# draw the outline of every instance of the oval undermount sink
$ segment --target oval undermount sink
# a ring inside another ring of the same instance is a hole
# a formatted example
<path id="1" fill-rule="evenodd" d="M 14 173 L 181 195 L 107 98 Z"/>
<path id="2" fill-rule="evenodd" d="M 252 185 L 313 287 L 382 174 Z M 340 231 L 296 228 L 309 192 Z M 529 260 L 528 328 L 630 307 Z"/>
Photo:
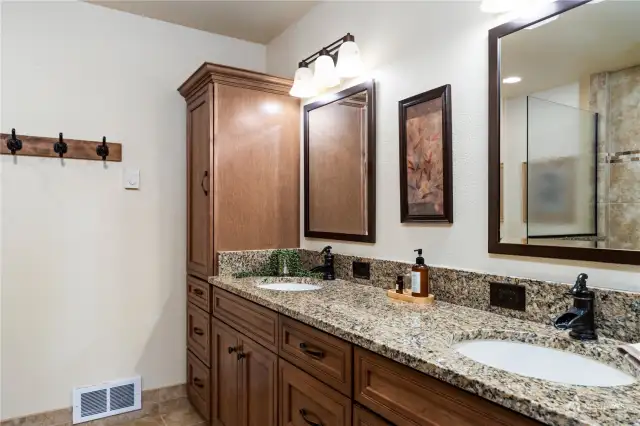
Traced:
<path id="1" fill-rule="evenodd" d="M 564 384 L 601 387 L 607 387 L 628 385 L 635 382 L 635 378 L 624 372 L 592 359 L 573 353 L 545 347 L 510 341 L 490 340 L 472 340 L 458 343 L 453 346 L 456 351 L 480 363 L 502 370 L 520 375 Z"/>
<path id="2" fill-rule="evenodd" d="M 278 291 L 309 291 L 318 290 L 323 287 L 317 285 L 305 283 L 270 283 L 268 284 L 261 284 L 257 286 L 260 288 Z"/>

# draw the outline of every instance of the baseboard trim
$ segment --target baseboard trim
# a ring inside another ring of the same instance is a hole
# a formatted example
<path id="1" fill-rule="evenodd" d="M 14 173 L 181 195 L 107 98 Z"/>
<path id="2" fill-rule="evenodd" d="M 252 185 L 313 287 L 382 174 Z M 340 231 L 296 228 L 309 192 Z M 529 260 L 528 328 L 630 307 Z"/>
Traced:
<path id="1" fill-rule="evenodd" d="M 109 426 L 121 423 L 135 420 L 142 417 L 168 413 L 179 409 L 189 407 L 187 396 L 186 384 L 181 384 L 161 388 L 146 390 L 142 391 L 142 409 L 135 411 L 84 423 L 81 425 L 94 426 Z M 5 420 L 0 422 L 0 426 L 72 426 L 72 407 L 53 410 Z"/>

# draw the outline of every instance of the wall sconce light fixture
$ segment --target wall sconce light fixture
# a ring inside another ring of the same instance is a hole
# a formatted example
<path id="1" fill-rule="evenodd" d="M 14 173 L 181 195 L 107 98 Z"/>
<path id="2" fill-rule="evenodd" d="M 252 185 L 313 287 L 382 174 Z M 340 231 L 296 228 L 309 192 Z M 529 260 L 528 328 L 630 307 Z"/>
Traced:
<path id="1" fill-rule="evenodd" d="M 319 90 L 336 86 L 340 84 L 340 78 L 352 78 L 358 76 L 362 71 L 363 65 L 360 56 L 360 52 L 353 35 L 349 33 L 345 36 L 309 56 L 301 61 L 294 77 L 294 83 L 290 92 L 291 96 L 303 98 L 317 95 Z M 309 68 L 309 64 L 315 62 L 315 74 Z"/>

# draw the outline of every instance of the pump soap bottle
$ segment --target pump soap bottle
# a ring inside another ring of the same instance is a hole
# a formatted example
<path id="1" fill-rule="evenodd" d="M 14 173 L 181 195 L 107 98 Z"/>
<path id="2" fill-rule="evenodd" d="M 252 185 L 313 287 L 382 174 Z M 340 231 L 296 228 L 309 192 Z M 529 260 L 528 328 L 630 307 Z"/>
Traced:
<path id="1" fill-rule="evenodd" d="M 411 295 L 415 297 L 429 297 L 428 268 L 425 264 L 424 259 L 422 256 L 422 249 L 413 250 L 418 253 L 418 257 L 416 259 L 416 264 L 413 265 L 411 275 Z"/>

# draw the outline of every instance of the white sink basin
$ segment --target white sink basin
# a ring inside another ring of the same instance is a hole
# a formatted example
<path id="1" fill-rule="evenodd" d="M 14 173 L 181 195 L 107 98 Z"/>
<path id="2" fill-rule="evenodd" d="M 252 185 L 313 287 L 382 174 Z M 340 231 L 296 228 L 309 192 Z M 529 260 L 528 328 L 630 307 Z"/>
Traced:
<path id="1" fill-rule="evenodd" d="M 268 284 L 261 284 L 257 286 L 260 288 L 278 291 L 309 291 L 318 290 L 323 287 L 317 285 L 304 283 L 270 283 Z"/>
<path id="2" fill-rule="evenodd" d="M 619 370 L 589 358 L 569 352 L 517 342 L 493 340 L 473 340 L 459 343 L 453 346 L 456 351 L 478 362 L 495 368 L 529 377 L 571 385 L 606 387 L 628 385 L 635 382 L 635 378 Z"/>

